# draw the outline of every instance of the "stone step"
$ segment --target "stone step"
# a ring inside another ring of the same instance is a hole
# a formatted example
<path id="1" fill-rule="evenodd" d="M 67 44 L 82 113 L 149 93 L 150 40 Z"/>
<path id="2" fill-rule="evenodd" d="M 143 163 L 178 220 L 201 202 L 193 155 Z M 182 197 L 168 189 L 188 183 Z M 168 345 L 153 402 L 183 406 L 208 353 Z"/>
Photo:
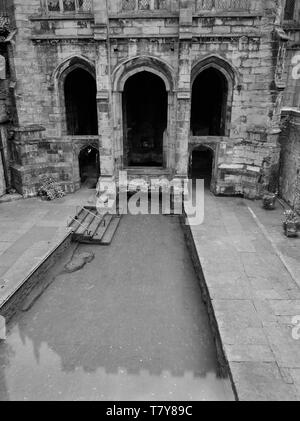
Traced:
<path id="1" fill-rule="evenodd" d="M 147 167 L 134 167 L 136 168 L 132 168 L 125 170 L 127 171 L 127 175 L 129 179 L 134 176 L 134 177 L 139 176 L 146 176 L 147 178 L 155 176 L 170 176 L 172 172 L 171 170 L 157 167 L 145 168 Z"/>

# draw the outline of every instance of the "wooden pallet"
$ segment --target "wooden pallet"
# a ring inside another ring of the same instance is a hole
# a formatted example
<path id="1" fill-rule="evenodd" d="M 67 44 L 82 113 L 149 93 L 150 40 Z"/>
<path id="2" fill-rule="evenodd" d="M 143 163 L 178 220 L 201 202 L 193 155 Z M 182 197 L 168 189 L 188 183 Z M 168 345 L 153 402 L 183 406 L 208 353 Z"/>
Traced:
<path id="1" fill-rule="evenodd" d="M 84 206 L 86 207 L 81 208 L 77 214 L 67 226 L 73 230 L 73 241 L 86 244 L 110 245 L 118 228 L 121 218 L 121 214 L 112 215 L 107 213 L 102 215 L 98 213 L 96 207 Z"/>

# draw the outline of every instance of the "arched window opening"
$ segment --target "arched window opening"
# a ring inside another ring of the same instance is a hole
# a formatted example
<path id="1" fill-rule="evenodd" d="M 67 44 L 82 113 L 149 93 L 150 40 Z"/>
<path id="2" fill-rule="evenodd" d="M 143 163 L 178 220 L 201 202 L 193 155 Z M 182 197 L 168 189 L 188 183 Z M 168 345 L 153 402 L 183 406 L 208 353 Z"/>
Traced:
<path id="1" fill-rule="evenodd" d="M 294 19 L 295 9 L 296 4 L 296 0 L 286 0 L 284 12 L 284 19 L 285 21 L 289 21 Z"/>
<path id="2" fill-rule="evenodd" d="M 146 71 L 142 71 L 130 77 L 126 82 L 123 94 L 123 110 L 124 132 L 124 162 L 126 166 L 138 166 L 159 167 L 163 166 L 163 145 L 164 133 L 167 127 L 168 101 L 168 96 L 164 82 L 160 77 L 152 73 Z"/>
<path id="3" fill-rule="evenodd" d="M 66 76 L 64 87 L 66 112 L 67 134 L 70 135 L 97 135 L 98 133 L 97 111 L 96 94 L 96 82 L 93 76 L 85 70 L 77 67 Z"/>
<path id="4" fill-rule="evenodd" d="M 228 89 L 228 84 L 224 75 L 218 70 L 212 67 L 201 72 L 196 78 L 193 84 L 192 93 L 191 127 L 192 134 L 195 136 L 224 136 L 226 128 Z"/>

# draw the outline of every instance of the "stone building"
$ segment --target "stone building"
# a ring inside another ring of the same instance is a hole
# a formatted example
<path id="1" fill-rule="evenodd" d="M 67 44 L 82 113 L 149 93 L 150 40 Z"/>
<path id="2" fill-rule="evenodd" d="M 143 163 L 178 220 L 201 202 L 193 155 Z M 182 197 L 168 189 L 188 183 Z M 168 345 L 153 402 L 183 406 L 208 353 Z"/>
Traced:
<path id="1" fill-rule="evenodd" d="M 295 0 L 288 0 L 286 3 L 283 18 L 283 27 L 289 38 L 287 46 L 286 71 L 286 86 L 283 103 L 282 116 L 282 134 L 280 138 L 281 151 L 280 168 L 280 194 L 284 200 L 300 211 L 300 2 Z"/>
<path id="2" fill-rule="evenodd" d="M 6 6 L 5 2 L 2 0 L 0 2 L 0 197 L 4 195 L 8 190 L 10 186 L 9 155 L 8 140 L 8 136 L 10 129 L 16 122 L 14 119 L 15 115 L 14 110 L 13 93 L 12 89 L 14 76 L 13 75 L 13 68 L 12 49 L 10 43 L 11 38 L 14 34 L 9 16 L 9 11 Z"/>
<path id="3" fill-rule="evenodd" d="M 282 14 L 285 9 L 285 0 L 16 0 L 8 0 L 14 7 L 14 19 L 17 31 L 14 41 L 14 61 L 16 76 L 15 98 L 18 121 L 13 140 L 11 174 L 14 187 L 25 196 L 34 195 L 42 175 L 48 174 L 59 180 L 68 192 L 78 189 L 90 172 L 94 170 L 94 177 L 111 180 L 117 179 L 120 170 L 126 169 L 130 177 L 185 177 L 192 172 L 204 171 L 211 176 L 211 190 L 217 194 L 242 194 L 248 197 L 257 197 L 270 183 L 274 171 L 278 171 L 280 119 L 284 88 L 284 64 L 288 38 L 282 29 Z"/>

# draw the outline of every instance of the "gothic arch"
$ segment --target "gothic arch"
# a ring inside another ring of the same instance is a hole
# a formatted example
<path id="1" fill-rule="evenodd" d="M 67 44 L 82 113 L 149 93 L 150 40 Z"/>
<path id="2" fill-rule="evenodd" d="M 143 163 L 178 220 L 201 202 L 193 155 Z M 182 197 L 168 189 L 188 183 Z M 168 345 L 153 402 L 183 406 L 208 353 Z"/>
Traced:
<path id="1" fill-rule="evenodd" d="M 220 56 L 216 55 L 211 55 L 197 61 L 192 67 L 191 81 L 192 86 L 197 76 L 203 71 L 209 68 L 214 68 L 222 73 L 225 77 L 227 81 L 229 89 L 233 90 L 234 86 L 240 84 L 240 77 L 239 73 L 229 61 Z"/>
<path id="2" fill-rule="evenodd" d="M 67 135 L 68 133 L 66 111 L 66 102 L 65 93 L 64 86 L 65 88 L 65 83 L 68 77 L 73 71 L 82 70 L 86 72 L 94 79 L 96 85 L 96 74 L 95 65 L 92 61 L 85 57 L 80 55 L 72 55 L 60 63 L 56 68 L 52 74 L 51 81 L 51 86 L 54 90 L 56 95 L 57 105 L 59 112 L 60 117 L 61 135 Z M 96 93 L 95 95 L 95 104 L 96 102 Z"/>
<path id="3" fill-rule="evenodd" d="M 123 168 L 127 167 L 127 162 L 125 153 L 126 147 L 126 121 L 124 117 L 124 106 L 123 102 L 125 86 L 129 79 L 139 74 L 146 73 L 158 76 L 164 84 L 167 95 L 167 127 L 163 136 L 163 167 L 169 168 L 171 164 L 171 158 L 168 150 L 169 140 L 170 136 L 175 136 L 175 125 L 176 119 L 175 114 L 174 103 L 176 83 L 175 72 L 173 68 L 169 64 L 162 60 L 152 56 L 146 55 L 132 57 L 123 61 L 114 68 L 111 75 L 112 85 L 112 95 L 113 111 L 115 127 L 115 149 L 119 168 Z"/>
<path id="4" fill-rule="evenodd" d="M 99 150 L 99 141 L 95 140 L 91 141 L 88 141 L 86 144 L 85 141 L 77 142 L 73 143 L 73 150 L 75 155 L 78 156 L 84 149 L 88 147 L 97 150 Z"/>
<path id="5" fill-rule="evenodd" d="M 209 122 L 205 130 L 208 135 L 225 136 L 230 136 L 232 108 L 234 91 L 235 87 L 240 85 L 240 79 L 239 74 L 229 61 L 217 55 L 210 55 L 198 61 L 193 65 L 191 73 L 192 108 L 191 121 L 191 126 L 193 132 L 201 131 L 197 125 L 197 119 L 195 120 L 196 113 L 193 113 L 193 109 L 195 110 L 198 108 L 193 108 L 194 98 L 199 98 L 199 87 L 202 82 L 204 91 L 209 86 L 199 79 L 207 80 L 208 72 L 213 75 L 217 84 L 213 83 L 212 88 L 213 92 L 217 89 L 219 90 L 217 96 L 218 100 L 213 103 L 216 104 L 221 104 L 218 110 L 214 110 L 214 113 L 211 112 L 209 118 L 208 116 Z M 218 121 L 213 123 L 213 119 Z"/>
<path id="6" fill-rule="evenodd" d="M 123 92 L 125 84 L 128 79 L 135 74 L 140 72 L 145 71 L 152 73 L 160 77 L 164 81 L 166 88 L 167 92 L 173 91 L 175 87 L 175 81 L 173 73 L 173 69 L 165 62 L 161 60 L 151 56 L 137 56 L 137 57 L 128 59 L 116 67 L 112 73 L 113 87 L 114 92 Z"/>
<path id="7" fill-rule="evenodd" d="M 63 79 L 72 71 L 76 68 L 81 68 L 85 70 L 91 74 L 96 79 L 95 63 L 87 58 L 83 56 L 79 55 L 73 55 L 61 62 L 55 69 L 52 74 L 51 79 L 51 85 L 54 86 L 63 78 Z"/>

